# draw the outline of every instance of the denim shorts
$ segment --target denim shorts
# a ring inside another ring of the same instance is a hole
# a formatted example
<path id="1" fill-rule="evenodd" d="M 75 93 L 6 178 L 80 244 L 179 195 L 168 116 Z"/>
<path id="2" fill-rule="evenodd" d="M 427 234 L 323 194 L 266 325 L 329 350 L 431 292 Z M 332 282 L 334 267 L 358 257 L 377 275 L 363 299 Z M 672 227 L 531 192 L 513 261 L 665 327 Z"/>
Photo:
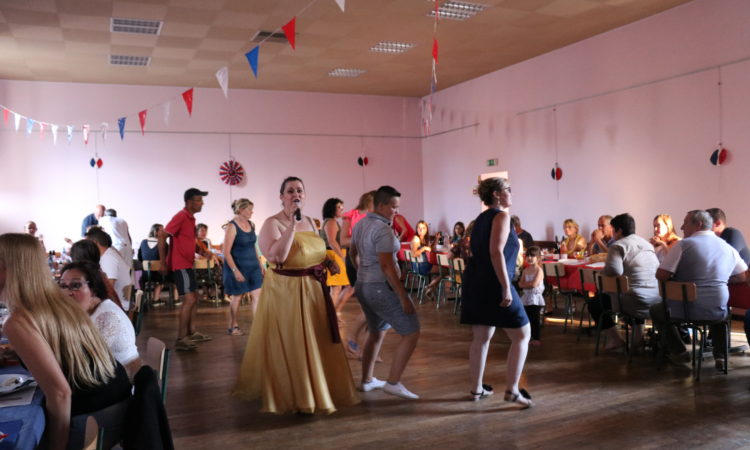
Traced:
<path id="1" fill-rule="evenodd" d="M 397 295 L 386 282 L 358 282 L 355 287 L 357 297 L 361 305 L 370 330 L 384 331 L 392 327 L 399 335 L 408 335 L 420 330 L 417 314 L 406 314 Z"/>

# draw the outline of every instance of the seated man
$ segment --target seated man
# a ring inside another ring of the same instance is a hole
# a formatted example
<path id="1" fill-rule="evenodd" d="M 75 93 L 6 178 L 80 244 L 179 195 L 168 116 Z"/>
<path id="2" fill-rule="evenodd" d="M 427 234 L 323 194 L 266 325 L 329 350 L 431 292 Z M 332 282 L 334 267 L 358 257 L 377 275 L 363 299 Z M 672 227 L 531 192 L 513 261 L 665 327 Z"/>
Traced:
<path id="1" fill-rule="evenodd" d="M 610 245 L 614 242 L 613 235 L 613 229 L 610 223 L 613 217 L 609 215 L 604 215 L 599 217 L 597 227 L 592 233 L 591 238 L 586 249 L 590 256 L 591 255 L 601 253 L 606 253 L 609 245 Z"/>
<path id="2" fill-rule="evenodd" d="M 727 283 L 744 281 L 747 267 L 737 251 L 711 231 L 712 223 L 711 216 L 706 211 L 696 210 L 687 213 L 682 228 L 685 238 L 673 247 L 662 262 L 656 274 L 657 279 L 665 281 L 695 282 L 697 289 L 697 298 L 687 311 L 690 319 L 720 321 L 726 317 L 729 294 Z M 687 362 L 690 358 L 675 327 L 667 322 L 667 307 L 672 318 L 684 318 L 685 312 L 681 303 L 670 301 L 668 306 L 664 302 L 651 306 L 651 317 L 663 336 L 662 341 L 670 361 L 677 363 Z M 727 337 L 723 325 L 709 327 L 713 338 L 716 367 L 722 367 L 726 357 L 724 353 Z"/>
<path id="3" fill-rule="evenodd" d="M 660 302 L 657 280 L 655 276 L 659 263 L 653 246 L 643 238 L 635 234 L 635 219 L 630 215 L 625 213 L 614 217 L 611 221 L 615 241 L 610 245 L 605 266 L 602 271 L 603 275 L 612 276 L 626 275 L 629 279 L 630 291 L 622 295 L 622 311 L 635 318 L 635 333 L 633 347 L 638 346 L 642 341 L 644 319 L 648 319 L 650 306 Z M 602 319 L 601 331 L 608 337 L 606 350 L 621 347 L 625 345 L 620 337 L 611 316 L 606 314 Z M 594 298 L 588 303 L 593 318 L 598 321 L 603 308 L 610 309 L 612 298 L 607 295 L 601 295 L 601 302 Z"/>
<path id="4" fill-rule="evenodd" d="M 527 231 L 522 228 L 520 218 L 515 215 L 511 215 L 511 224 L 515 230 L 518 236 L 518 238 L 522 240 L 524 249 L 527 249 L 534 246 L 534 240 L 531 234 Z"/>
<path id="5" fill-rule="evenodd" d="M 750 250 L 741 231 L 735 228 L 727 227 L 726 222 L 726 216 L 723 210 L 719 208 L 712 208 L 705 210 L 711 215 L 712 221 L 712 230 L 714 233 L 725 241 L 737 251 L 742 259 L 746 264 L 750 264 Z"/>

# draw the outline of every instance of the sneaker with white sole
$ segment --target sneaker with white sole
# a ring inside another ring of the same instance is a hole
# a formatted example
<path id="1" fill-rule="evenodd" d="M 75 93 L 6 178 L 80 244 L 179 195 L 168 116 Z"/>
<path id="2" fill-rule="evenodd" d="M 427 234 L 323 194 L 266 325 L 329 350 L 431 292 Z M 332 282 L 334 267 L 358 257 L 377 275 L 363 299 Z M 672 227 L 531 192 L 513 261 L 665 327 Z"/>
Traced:
<path id="1" fill-rule="evenodd" d="M 184 337 L 180 339 L 177 339 L 174 347 L 176 351 L 193 351 L 197 349 L 197 345 L 191 341 L 188 337 Z"/>
<path id="2" fill-rule="evenodd" d="M 362 382 L 358 389 L 363 392 L 369 392 L 378 389 L 382 389 L 386 385 L 386 381 L 382 380 L 372 377 L 371 381 L 367 382 Z"/>
<path id="3" fill-rule="evenodd" d="M 400 383 L 394 384 L 386 383 L 382 390 L 387 393 L 396 396 L 406 399 L 418 399 L 419 397 L 418 395 L 413 393 L 403 386 L 403 384 L 399 382 Z"/>

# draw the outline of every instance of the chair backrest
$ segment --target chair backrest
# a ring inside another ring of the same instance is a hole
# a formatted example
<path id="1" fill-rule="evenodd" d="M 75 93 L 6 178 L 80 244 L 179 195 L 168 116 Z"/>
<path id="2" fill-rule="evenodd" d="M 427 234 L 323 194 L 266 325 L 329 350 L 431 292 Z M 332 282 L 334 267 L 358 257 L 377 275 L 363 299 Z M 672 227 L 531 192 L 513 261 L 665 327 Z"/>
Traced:
<path id="1" fill-rule="evenodd" d="M 101 450 L 103 447 L 103 437 L 104 429 L 100 428 L 94 416 L 88 416 L 86 420 L 85 427 L 84 443 L 83 450 Z"/>
<path id="2" fill-rule="evenodd" d="M 465 263 L 463 259 L 464 258 L 452 258 L 454 259 L 450 260 L 452 268 L 459 274 L 463 273 L 465 267 Z"/>
<path id="3" fill-rule="evenodd" d="M 194 269 L 203 269 L 203 270 L 212 268 L 212 260 L 210 259 L 200 258 L 202 259 L 198 259 L 194 260 Z"/>
<path id="4" fill-rule="evenodd" d="M 143 302 L 144 292 L 140 289 L 135 292 L 135 299 L 133 303 L 132 310 L 134 311 L 133 318 L 133 325 L 136 337 L 140 332 L 142 323 L 143 313 Z"/>
<path id="5" fill-rule="evenodd" d="M 147 365 L 151 366 L 156 372 L 159 379 L 162 395 L 163 402 L 166 402 L 166 391 L 168 371 L 169 355 L 169 351 L 166 347 L 165 343 L 159 339 L 154 337 L 149 337 L 146 348 L 146 355 L 145 360 Z"/>
<path id="6" fill-rule="evenodd" d="M 601 274 L 598 274 L 599 284 L 599 290 L 602 292 L 621 294 L 629 291 L 629 281 L 628 277 L 623 275 L 619 276 L 609 276 Z"/>
<path id="7" fill-rule="evenodd" d="M 148 271 L 157 271 L 161 269 L 161 261 L 157 260 L 145 260 L 142 262 L 143 270 Z"/>
<path id="8" fill-rule="evenodd" d="M 595 269 L 587 268 L 580 268 L 579 271 L 581 279 L 581 285 L 583 289 L 587 284 L 593 284 L 596 292 L 599 287 L 597 283 L 597 275 L 599 271 Z"/>
<path id="9" fill-rule="evenodd" d="M 559 285 L 559 278 L 565 275 L 565 268 L 563 263 L 544 263 L 542 264 L 544 275 L 550 277 L 554 277 L 558 279 L 558 287 Z"/>
<path id="10" fill-rule="evenodd" d="M 449 255 L 441 253 L 437 253 L 436 255 L 438 264 L 443 267 L 451 267 Z"/>
<path id="11" fill-rule="evenodd" d="M 697 295 L 697 289 L 695 283 L 685 282 L 668 281 L 660 283 L 660 292 L 664 300 L 672 300 L 686 302 L 692 302 L 696 301 Z"/>

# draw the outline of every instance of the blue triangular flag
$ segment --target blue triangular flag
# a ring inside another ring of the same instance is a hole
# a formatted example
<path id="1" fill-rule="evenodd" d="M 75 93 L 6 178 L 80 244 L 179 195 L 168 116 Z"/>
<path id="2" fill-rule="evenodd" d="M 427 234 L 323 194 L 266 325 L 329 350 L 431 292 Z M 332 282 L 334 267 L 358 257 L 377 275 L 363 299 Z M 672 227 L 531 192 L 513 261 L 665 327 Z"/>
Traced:
<path id="1" fill-rule="evenodd" d="M 27 124 L 26 131 L 27 135 L 30 135 L 32 132 L 35 121 L 34 120 L 30 118 L 26 118 L 26 126 Z"/>
<path id="2" fill-rule="evenodd" d="M 258 69 L 258 64 L 259 46 L 257 46 L 247 53 L 245 55 L 250 65 L 255 77 L 257 78 L 258 74 L 257 75 Z"/>
<path id="3" fill-rule="evenodd" d="M 119 131 L 121 138 L 121 140 L 124 140 L 124 131 L 126 119 L 127 118 L 123 117 L 118 119 L 118 123 Z"/>

